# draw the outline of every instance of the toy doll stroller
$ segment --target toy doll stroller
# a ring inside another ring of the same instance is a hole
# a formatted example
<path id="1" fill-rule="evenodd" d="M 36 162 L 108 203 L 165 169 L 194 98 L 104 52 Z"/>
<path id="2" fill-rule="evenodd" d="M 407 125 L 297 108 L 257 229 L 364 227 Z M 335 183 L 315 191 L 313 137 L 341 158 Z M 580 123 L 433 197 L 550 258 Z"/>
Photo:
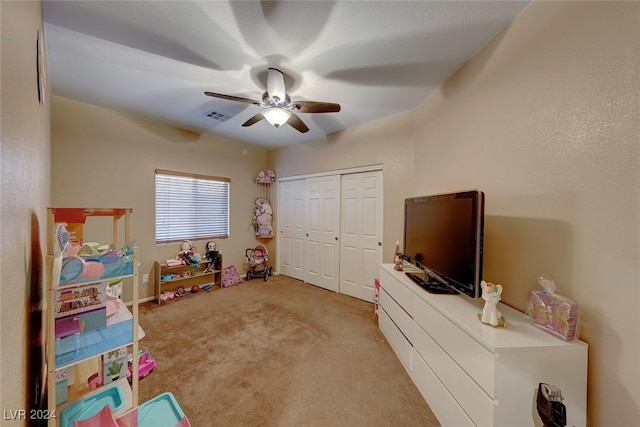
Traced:
<path id="1" fill-rule="evenodd" d="M 268 250 L 263 246 L 257 246 L 254 248 L 249 248 L 245 250 L 247 264 L 249 269 L 246 274 L 246 279 L 249 280 L 254 277 L 262 277 L 266 282 L 271 274 L 272 276 L 272 268 L 268 264 Z"/>

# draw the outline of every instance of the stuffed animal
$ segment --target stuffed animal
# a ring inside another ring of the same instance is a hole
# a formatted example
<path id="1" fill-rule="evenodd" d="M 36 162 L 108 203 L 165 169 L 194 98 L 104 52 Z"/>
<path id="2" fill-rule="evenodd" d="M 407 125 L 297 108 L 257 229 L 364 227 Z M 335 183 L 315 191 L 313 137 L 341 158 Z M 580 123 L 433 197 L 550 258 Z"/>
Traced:
<path id="1" fill-rule="evenodd" d="M 267 170 L 266 172 L 264 171 L 260 171 L 255 179 L 256 184 L 257 183 L 264 184 L 271 184 L 275 182 L 275 172 L 271 170 Z"/>
<path id="2" fill-rule="evenodd" d="M 266 198 L 258 197 L 255 202 L 255 210 L 253 222 L 256 235 L 262 237 L 273 237 L 274 233 L 272 225 L 272 219 L 273 211 L 270 203 Z"/>
<path id="3" fill-rule="evenodd" d="M 482 315 L 477 315 L 483 323 L 494 326 L 505 326 L 506 324 L 505 320 L 500 311 L 498 310 L 497 305 L 501 298 L 501 294 L 503 289 L 500 284 L 495 285 L 485 281 L 481 281 L 482 293 L 482 298 L 485 302 L 482 313 Z"/>

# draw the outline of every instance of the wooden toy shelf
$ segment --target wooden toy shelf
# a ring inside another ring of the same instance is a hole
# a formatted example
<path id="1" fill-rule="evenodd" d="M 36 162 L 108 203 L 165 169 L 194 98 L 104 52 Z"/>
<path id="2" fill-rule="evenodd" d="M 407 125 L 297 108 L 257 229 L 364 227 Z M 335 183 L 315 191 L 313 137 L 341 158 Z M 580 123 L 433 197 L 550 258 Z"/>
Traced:
<path id="1" fill-rule="evenodd" d="M 222 278 L 222 255 L 220 254 L 215 266 L 212 270 L 209 266 L 210 262 L 204 261 L 197 267 L 191 267 L 187 265 L 169 266 L 164 265 L 156 261 L 154 264 L 156 287 L 156 299 L 158 304 L 162 304 L 161 295 L 163 291 L 175 291 L 182 287 L 186 292 L 186 296 L 198 295 L 202 291 L 195 293 L 189 292 L 192 287 L 197 285 L 201 288 L 205 285 L 209 284 L 213 287 L 221 288 Z M 162 277 L 170 274 L 180 276 L 167 280 L 163 280 Z"/>

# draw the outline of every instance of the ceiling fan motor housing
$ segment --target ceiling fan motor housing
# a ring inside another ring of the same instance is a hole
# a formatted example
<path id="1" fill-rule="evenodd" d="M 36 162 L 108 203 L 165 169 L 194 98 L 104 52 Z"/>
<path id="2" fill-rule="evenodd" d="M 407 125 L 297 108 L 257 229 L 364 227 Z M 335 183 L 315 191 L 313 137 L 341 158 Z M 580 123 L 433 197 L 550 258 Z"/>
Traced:
<path id="1" fill-rule="evenodd" d="M 309 128 L 306 125 L 294 112 L 307 113 L 319 113 L 340 112 L 340 105 L 335 103 L 310 101 L 299 101 L 292 104 L 290 96 L 286 92 L 284 79 L 284 75 L 281 71 L 274 68 L 269 68 L 267 76 L 267 91 L 263 93 L 261 102 L 246 98 L 210 92 L 205 92 L 205 95 L 232 101 L 253 104 L 265 109 L 247 120 L 242 126 L 245 127 L 250 126 L 260 121 L 264 118 L 272 125 L 277 128 L 286 123 L 301 133 L 309 132 Z"/>

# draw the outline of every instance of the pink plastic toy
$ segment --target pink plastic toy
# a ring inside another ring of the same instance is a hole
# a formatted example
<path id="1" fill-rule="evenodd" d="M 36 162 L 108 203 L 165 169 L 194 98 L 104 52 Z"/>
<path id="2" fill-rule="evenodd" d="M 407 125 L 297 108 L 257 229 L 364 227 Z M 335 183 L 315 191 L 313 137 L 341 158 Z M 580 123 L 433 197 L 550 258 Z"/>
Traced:
<path id="1" fill-rule="evenodd" d="M 162 291 L 161 294 L 160 298 L 160 302 L 166 302 L 170 301 L 174 299 L 175 295 L 173 291 Z"/>
<path id="2" fill-rule="evenodd" d="M 145 351 L 140 354 L 139 361 L 139 367 L 138 378 L 141 379 L 145 377 L 151 373 L 155 369 L 156 365 L 155 360 L 151 357 L 149 352 Z M 128 366 L 128 371 L 127 376 L 130 380 L 132 373 L 133 366 L 132 368 L 133 361 L 131 355 L 129 355 Z"/>

